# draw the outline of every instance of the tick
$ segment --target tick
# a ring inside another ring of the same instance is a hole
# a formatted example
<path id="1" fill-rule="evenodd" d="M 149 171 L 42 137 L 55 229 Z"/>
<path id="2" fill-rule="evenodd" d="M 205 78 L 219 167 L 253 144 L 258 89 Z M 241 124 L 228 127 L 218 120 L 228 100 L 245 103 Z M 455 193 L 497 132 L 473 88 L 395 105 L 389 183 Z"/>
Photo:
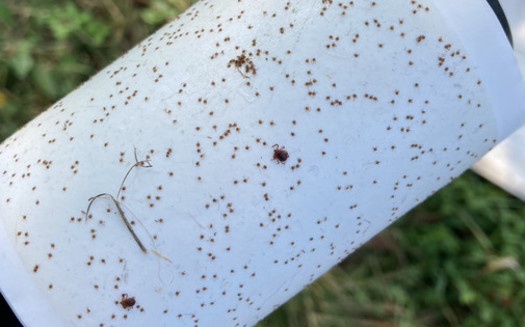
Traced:
<path id="1" fill-rule="evenodd" d="M 288 152 L 285 149 L 284 151 L 284 146 L 280 147 L 279 146 L 278 144 L 274 144 L 272 147 L 274 148 L 273 159 L 273 160 L 277 160 L 280 163 L 285 163 L 289 156 Z"/>
<path id="2" fill-rule="evenodd" d="M 120 303 L 124 309 L 131 309 L 136 303 L 136 301 L 134 297 L 128 297 L 128 295 L 126 294 L 122 294 L 122 299 L 120 302 Z"/>

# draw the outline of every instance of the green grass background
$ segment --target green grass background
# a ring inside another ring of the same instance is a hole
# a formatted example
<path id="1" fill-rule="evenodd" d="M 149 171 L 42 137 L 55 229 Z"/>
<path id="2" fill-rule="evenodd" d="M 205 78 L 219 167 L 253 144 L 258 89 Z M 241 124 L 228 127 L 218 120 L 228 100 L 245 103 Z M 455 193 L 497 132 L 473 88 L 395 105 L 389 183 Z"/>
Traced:
<path id="1" fill-rule="evenodd" d="M 525 274 L 521 265 L 525 262 L 525 204 L 471 173 L 467 172 L 415 209 L 260 323 L 256 327 L 339 327 L 343 326 L 376 327 L 400 326 L 525 326 Z M 185 0 L 68 0 L 53 1 L 32 0 L 1 0 L 0 5 L 0 142 L 18 128 L 171 19 L 195 1 Z"/>

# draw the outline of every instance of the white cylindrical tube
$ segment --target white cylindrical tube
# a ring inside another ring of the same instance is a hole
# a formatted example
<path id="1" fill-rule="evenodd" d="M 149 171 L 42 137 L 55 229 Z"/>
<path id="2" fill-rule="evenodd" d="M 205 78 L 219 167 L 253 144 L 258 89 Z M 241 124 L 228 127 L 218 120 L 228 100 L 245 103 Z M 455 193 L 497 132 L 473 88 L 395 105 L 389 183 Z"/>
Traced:
<path id="1" fill-rule="evenodd" d="M 490 181 L 517 197 L 525 201 L 525 172 L 522 165 L 525 161 L 525 125 L 516 131 L 516 132 L 499 144 L 473 166 L 473 170 Z M 522 74 L 525 73 L 525 2 L 518 0 L 502 0 L 501 4 L 505 14 L 508 19 L 513 41 L 515 55 Z"/>

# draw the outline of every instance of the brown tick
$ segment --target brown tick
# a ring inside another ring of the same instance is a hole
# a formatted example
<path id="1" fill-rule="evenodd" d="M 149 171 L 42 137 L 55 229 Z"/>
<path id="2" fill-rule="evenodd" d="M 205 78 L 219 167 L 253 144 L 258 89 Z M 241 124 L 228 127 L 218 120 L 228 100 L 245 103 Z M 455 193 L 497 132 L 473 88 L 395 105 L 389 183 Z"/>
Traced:
<path id="1" fill-rule="evenodd" d="M 277 160 L 280 163 L 285 163 L 289 156 L 288 152 L 285 149 L 284 151 L 284 146 L 280 147 L 279 146 L 278 144 L 274 144 L 272 147 L 274 148 L 273 159 L 273 160 Z"/>

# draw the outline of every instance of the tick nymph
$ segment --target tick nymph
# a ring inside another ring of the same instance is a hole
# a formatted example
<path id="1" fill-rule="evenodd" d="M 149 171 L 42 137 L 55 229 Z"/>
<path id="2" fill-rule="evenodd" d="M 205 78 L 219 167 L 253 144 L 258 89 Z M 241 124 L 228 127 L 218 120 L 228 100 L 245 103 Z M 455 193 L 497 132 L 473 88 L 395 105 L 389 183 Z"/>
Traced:
<path id="1" fill-rule="evenodd" d="M 128 295 L 126 294 L 122 294 L 122 299 L 120 302 L 123 308 L 127 309 L 131 309 L 136 303 L 136 301 L 134 297 L 128 297 Z"/>
<path id="2" fill-rule="evenodd" d="M 285 163 L 289 156 L 288 152 L 285 149 L 284 151 L 284 146 L 280 148 L 278 144 L 274 144 L 272 147 L 274 148 L 273 159 L 271 160 L 276 160 L 281 163 Z"/>

